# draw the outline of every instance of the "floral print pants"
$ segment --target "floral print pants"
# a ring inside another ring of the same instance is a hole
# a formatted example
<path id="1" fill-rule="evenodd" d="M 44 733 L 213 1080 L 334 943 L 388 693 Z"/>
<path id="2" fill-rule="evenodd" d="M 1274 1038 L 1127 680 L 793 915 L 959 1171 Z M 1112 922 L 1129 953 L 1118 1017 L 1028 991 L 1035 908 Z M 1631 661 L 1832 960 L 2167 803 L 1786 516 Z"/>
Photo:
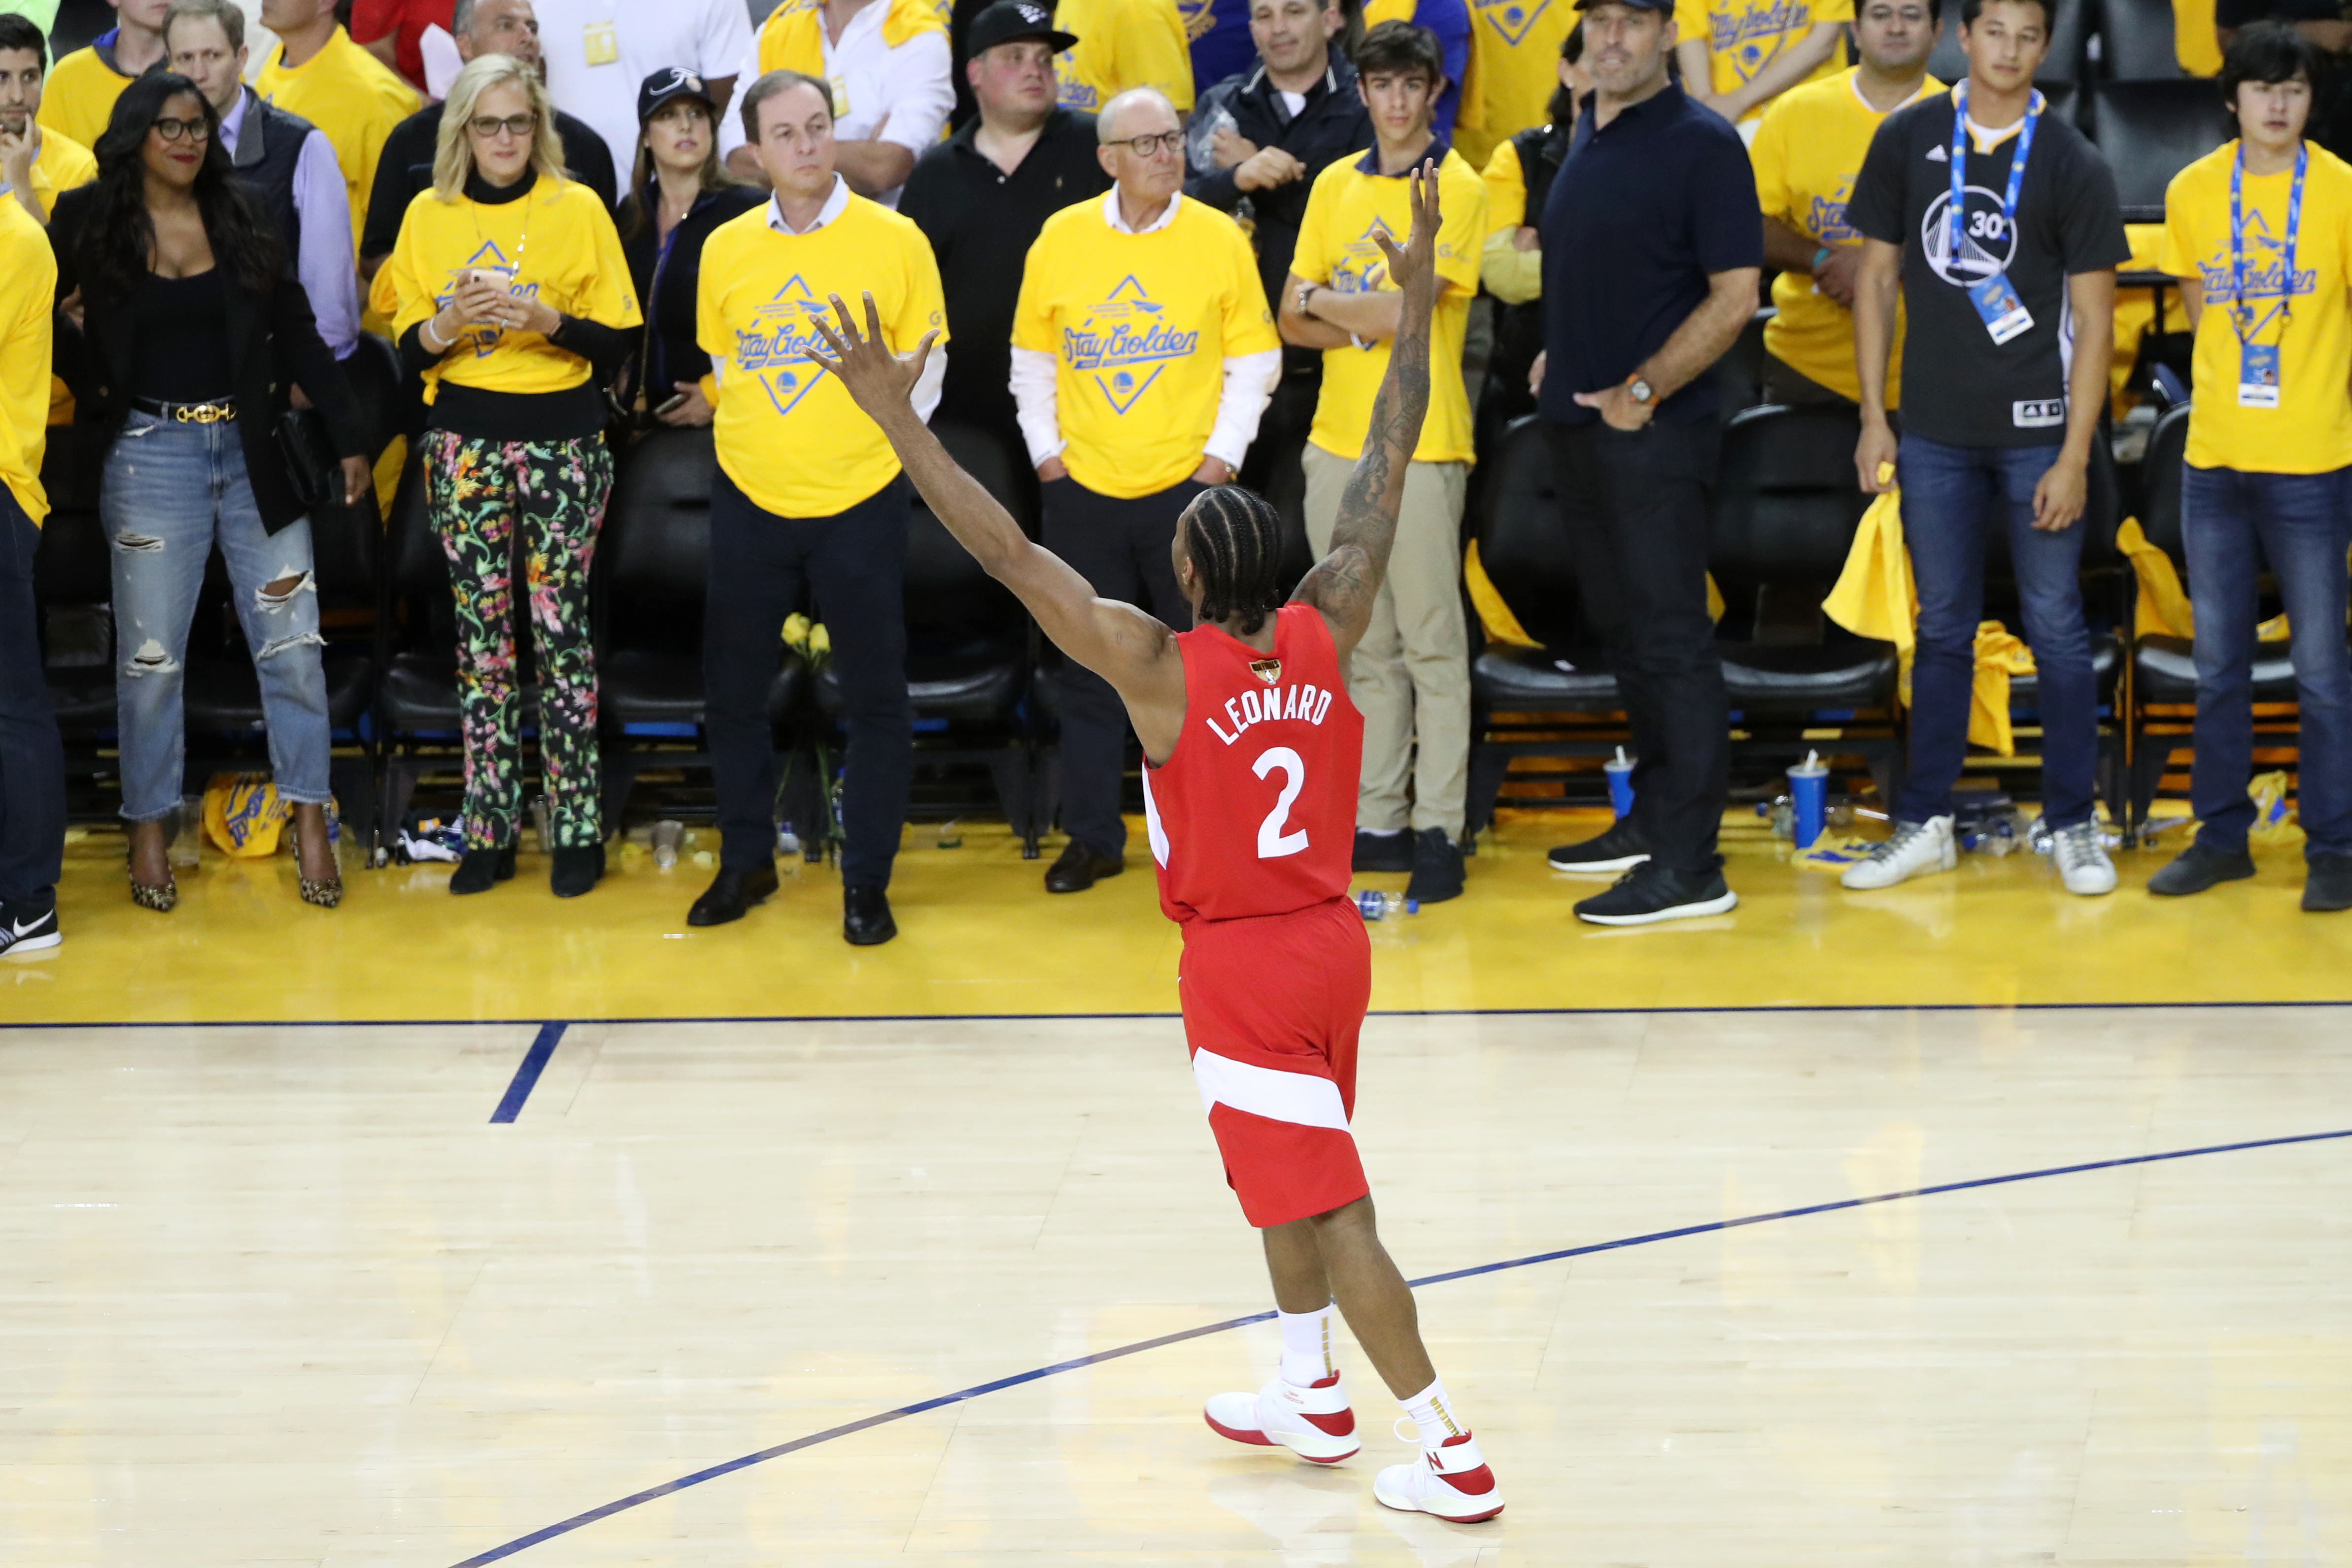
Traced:
<path id="1" fill-rule="evenodd" d="M 499 442 L 432 430 L 425 437 L 429 510 L 449 563 L 459 636 L 458 675 L 465 763 L 464 837 L 467 847 L 501 847 L 517 844 L 520 823 L 520 708 L 515 676 L 512 577 L 515 531 L 520 527 L 541 696 L 540 742 L 554 846 L 573 848 L 601 843 L 597 687 L 590 620 L 589 580 L 595 542 L 613 483 L 613 458 L 601 436 L 552 441 Z"/>

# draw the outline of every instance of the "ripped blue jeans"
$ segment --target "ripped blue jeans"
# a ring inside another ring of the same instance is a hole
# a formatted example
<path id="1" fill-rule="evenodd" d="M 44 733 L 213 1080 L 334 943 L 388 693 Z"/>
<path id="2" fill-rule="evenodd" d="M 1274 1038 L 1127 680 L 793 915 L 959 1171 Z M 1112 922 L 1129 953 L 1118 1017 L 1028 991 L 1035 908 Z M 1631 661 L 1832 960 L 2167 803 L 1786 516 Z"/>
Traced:
<path id="1" fill-rule="evenodd" d="M 178 424 L 134 412 L 107 456 L 100 495 L 100 519 L 110 547 L 123 816 L 133 823 L 161 819 L 179 805 L 184 764 L 184 668 L 188 637 L 211 549 L 217 542 L 226 567 L 233 598 L 257 670 L 276 789 L 289 805 L 328 802 L 331 738 L 310 524 L 302 519 L 273 534 L 267 532 L 251 490 L 236 423 Z"/>

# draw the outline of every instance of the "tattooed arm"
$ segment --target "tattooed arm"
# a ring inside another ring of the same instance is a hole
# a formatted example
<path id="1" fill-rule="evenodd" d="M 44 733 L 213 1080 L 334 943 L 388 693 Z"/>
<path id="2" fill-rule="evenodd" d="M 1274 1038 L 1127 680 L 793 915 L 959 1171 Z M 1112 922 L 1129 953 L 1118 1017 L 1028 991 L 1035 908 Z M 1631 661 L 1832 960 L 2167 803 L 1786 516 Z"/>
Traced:
<path id="1" fill-rule="evenodd" d="M 1388 567 L 1408 465 L 1418 444 L 1430 389 L 1430 330 L 1439 282 L 1433 263 L 1441 217 L 1436 166 L 1427 161 L 1412 178 L 1412 228 L 1402 250 L 1382 233 L 1373 236 L 1386 256 L 1388 275 L 1403 294 L 1387 373 L 1375 398 L 1364 448 L 1340 502 L 1330 552 L 1302 580 L 1293 600 L 1316 606 L 1330 628 L 1343 667 L 1367 627 L 1371 608 Z"/>

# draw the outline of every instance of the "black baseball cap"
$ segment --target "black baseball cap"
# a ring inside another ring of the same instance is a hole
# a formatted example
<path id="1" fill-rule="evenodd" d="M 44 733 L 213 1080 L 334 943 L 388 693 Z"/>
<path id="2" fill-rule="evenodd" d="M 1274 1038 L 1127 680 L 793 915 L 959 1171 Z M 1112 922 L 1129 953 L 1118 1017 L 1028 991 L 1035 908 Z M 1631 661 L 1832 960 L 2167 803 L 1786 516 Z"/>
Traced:
<path id="1" fill-rule="evenodd" d="M 641 126 L 645 125 L 666 105 L 681 99 L 691 99 L 703 104 L 715 120 L 717 111 L 714 100 L 700 76 L 682 68 L 666 68 L 646 77 L 641 85 L 637 106 L 637 117 Z"/>
<path id="2" fill-rule="evenodd" d="M 1051 8 L 1030 0 L 997 0 L 975 16 L 967 34 L 967 57 L 978 55 L 998 45 L 1026 38 L 1044 38 L 1056 54 L 1074 47 L 1078 40 L 1076 35 L 1055 28 Z"/>

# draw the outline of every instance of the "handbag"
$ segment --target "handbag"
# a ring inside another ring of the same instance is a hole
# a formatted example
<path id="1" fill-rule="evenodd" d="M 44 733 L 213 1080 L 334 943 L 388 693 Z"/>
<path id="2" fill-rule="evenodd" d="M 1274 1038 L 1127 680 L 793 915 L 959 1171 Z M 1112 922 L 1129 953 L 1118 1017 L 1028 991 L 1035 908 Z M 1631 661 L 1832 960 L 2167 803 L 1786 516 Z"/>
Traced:
<path id="1" fill-rule="evenodd" d="M 291 486 L 299 503 L 306 509 L 341 502 L 341 463 L 322 415 L 314 407 L 289 409 L 278 416 L 274 436 Z"/>

